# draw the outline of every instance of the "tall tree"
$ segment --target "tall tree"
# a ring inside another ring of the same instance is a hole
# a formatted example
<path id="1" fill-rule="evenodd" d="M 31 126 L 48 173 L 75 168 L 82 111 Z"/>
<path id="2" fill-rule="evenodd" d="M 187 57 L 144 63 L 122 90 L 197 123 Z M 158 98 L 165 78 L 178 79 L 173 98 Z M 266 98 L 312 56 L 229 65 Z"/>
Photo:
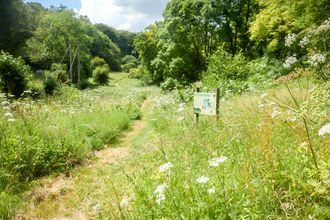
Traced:
<path id="1" fill-rule="evenodd" d="M 27 20 L 27 13 L 25 3 L 21 0 L 1 0 L 0 3 L 0 50 L 3 50 L 12 54 L 15 56 L 22 55 L 23 51 L 22 49 L 25 44 L 25 41 L 32 36 L 29 30 Z"/>

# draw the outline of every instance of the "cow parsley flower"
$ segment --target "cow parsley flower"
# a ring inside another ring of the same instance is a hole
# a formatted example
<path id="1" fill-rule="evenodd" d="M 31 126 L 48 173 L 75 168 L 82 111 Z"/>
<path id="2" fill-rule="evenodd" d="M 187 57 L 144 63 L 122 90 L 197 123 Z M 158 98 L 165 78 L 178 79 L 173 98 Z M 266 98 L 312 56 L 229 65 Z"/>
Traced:
<path id="1" fill-rule="evenodd" d="M 328 123 L 326 124 L 319 129 L 318 134 L 320 136 L 322 136 L 327 133 L 330 134 L 330 123 Z"/>
<path id="2" fill-rule="evenodd" d="M 287 34 L 289 35 L 285 37 L 285 46 L 290 47 L 291 47 L 291 46 L 296 40 L 296 36 L 293 32 L 293 34 Z"/>
<path id="3" fill-rule="evenodd" d="M 222 156 L 218 158 L 214 158 L 210 161 L 209 162 L 209 166 L 213 166 L 215 167 L 219 166 L 219 163 L 222 163 L 228 159 L 226 156 Z"/>
<path id="4" fill-rule="evenodd" d="M 198 183 L 207 183 L 209 180 L 209 178 L 204 176 L 202 176 L 196 180 Z"/>
<path id="5" fill-rule="evenodd" d="M 120 202 L 120 206 L 125 207 L 127 207 L 129 203 L 129 200 L 128 199 L 124 199 Z"/>
<path id="6" fill-rule="evenodd" d="M 170 168 L 174 166 L 169 162 L 159 167 L 160 172 L 163 172 L 170 169 Z"/>
<path id="7" fill-rule="evenodd" d="M 17 119 L 10 118 L 9 120 L 8 118 L 8 122 L 13 122 Z"/>
<path id="8" fill-rule="evenodd" d="M 308 63 L 314 66 L 316 66 L 320 63 L 324 63 L 325 61 L 326 54 L 314 54 L 308 61 Z"/>
<path id="9" fill-rule="evenodd" d="M 309 38 L 311 36 L 306 36 L 303 38 L 302 39 L 299 43 L 298 45 L 303 48 L 307 45 L 308 45 L 310 41 Z"/>
<path id="10" fill-rule="evenodd" d="M 297 60 L 295 53 L 292 57 L 291 55 L 288 59 L 287 58 L 283 64 L 284 69 L 285 68 L 288 68 L 293 64 L 298 61 Z"/>
<path id="11" fill-rule="evenodd" d="M 93 207 L 94 211 L 96 211 L 100 209 L 101 205 L 99 202 L 98 204 Z"/>
<path id="12" fill-rule="evenodd" d="M 160 185 L 159 185 L 155 191 L 156 194 L 157 192 L 156 199 L 156 203 L 160 204 L 161 202 L 165 200 L 165 194 L 166 188 L 169 186 L 165 183 Z"/>
<path id="13" fill-rule="evenodd" d="M 8 112 L 3 115 L 6 117 L 13 117 L 13 114 Z"/>
<path id="14" fill-rule="evenodd" d="M 180 121 L 185 118 L 183 117 L 181 117 L 177 120 Z"/>
<path id="15" fill-rule="evenodd" d="M 215 192 L 215 187 L 213 187 L 207 190 L 210 194 L 216 193 Z"/>

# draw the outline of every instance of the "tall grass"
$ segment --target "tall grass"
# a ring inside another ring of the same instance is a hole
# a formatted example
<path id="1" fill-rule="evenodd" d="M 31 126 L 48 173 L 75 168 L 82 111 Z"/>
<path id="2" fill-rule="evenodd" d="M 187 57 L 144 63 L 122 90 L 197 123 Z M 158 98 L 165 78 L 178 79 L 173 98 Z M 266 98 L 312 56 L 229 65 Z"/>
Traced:
<path id="1" fill-rule="evenodd" d="M 133 193 L 115 189 L 118 195 L 118 201 L 124 200 L 117 204 L 119 217 L 129 219 L 259 219 L 304 218 L 324 219 L 329 218 L 329 169 L 329 143 L 327 135 L 319 136 L 317 133 L 321 126 L 327 122 L 327 115 L 318 115 L 318 121 L 306 112 L 314 110 L 320 103 L 309 109 L 302 107 L 308 103 L 310 107 L 312 99 L 308 81 L 289 83 L 290 90 L 284 85 L 266 95 L 258 94 L 247 94 L 231 98 L 221 103 L 220 120 L 216 123 L 212 117 L 201 116 L 198 126 L 192 121 L 192 106 L 188 104 L 185 112 L 172 96 L 165 96 L 155 107 L 149 121 L 149 125 L 155 138 L 153 142 L 135 146 L 132 150 L 133 164 L 142 166 L 141 172 L 129 172 L 133 168 L 126 167 L 125 175 L 132 184 Z M 311 147 L 312 143 L 316 156 L 317 163 L 322 165 L 316 166 Z M 301 108 L 295 108 L 295 101 L 300 102 Z"/>
<path id="2" fill-rule="evenodd" d="M 64 87 L 53 96 L 40 100 L 35 100 L 28 98 L 23 98 L 16 100 L 12 100 L 3 93 L 0 100 L 1 105 L 0 110 L 0 191 L 1 198 L 0 207 L 0 219 L 12 216 L 20 200 L 20 196 L 16 196 L 28 187 L 28 183 L 36 178 L 56 172 L 65 172 L 78 165 L 82 164 L 86 159 L 94 157 L 93 151 L 102 149 L 106 145 L 110 145 L 115 142 L 119 133 L 129 128 L 130 121 L 141 118 L 141 112 L 138 107 L 146 97 L 147 92 L 120 92 L 110 91 L 103 87 L 99 89 L 81 91 L 68 87 Z"/>

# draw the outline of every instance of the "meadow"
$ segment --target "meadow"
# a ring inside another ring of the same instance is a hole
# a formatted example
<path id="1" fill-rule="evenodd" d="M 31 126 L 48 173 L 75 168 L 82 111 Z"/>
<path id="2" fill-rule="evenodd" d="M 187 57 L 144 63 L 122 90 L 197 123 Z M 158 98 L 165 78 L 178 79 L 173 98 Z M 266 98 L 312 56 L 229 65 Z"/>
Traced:
<path id="1" fill-rule="evenodd" d="M 65 184 L 57 191 L 40 200 L 36 193 L 55 185 L 57 175 L 34 181 L 33 190 L 22 194 L 25 199 L 33 202 L 21 206 L 18 212 L 28 219 L 74 218 L 78 216 L 83 219 L 271 219 L 292 218 L 327 219 L 329 215 L 329 145 L 327 119 L 328 93 L 326 89 L 328 83 L 320 86 L 307 77 L 301 76 L 293 80 L 286 77 L 280 78 L 278 86 L 272 89 L 228 97 L 221 100 L 219 120 L 215 121 L 213 117 L 201 115 L 198 125 L 194 121 L 191 100 L 193 88 L 162 94 L 156 88 L 144 87 L 137 87 L 137 80 L 126 78 L 118 83 L 123 90 L 136 89 L 133 95 L 142 94 L 146 99 L 145 105 L 141 109 L 141 122 L 145 123 L 131 136 L 124 137 L 106 147 L 113 150 L 117 149 L 119 155 L 99 157 L 92 159 L 89 166 L 81 166 L 70 170 L 70 177 L 61 177 Z M 99 88 L 100 97 L 109 97 L 111 88 Z M 121 98 L 127 97 L 114 86 Z M 134 104 L 141 106 L 142 98 Z M 99 128 L 89 124 L 94 130 Z"/>

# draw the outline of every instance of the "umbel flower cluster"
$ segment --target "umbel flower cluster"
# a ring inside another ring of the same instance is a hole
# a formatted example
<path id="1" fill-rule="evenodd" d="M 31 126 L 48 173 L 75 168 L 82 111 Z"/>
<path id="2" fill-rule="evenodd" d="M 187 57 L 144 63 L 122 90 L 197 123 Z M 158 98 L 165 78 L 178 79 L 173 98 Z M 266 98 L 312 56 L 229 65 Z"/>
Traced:
<path id="1" fill-rule="evenodd" d="M 285 37 L 285 46 L 290 47 L 291 47 L 291 46 L 296 40 L 296 36 L 294 33 L 290 35 L 289 33 L 288 36 Z"/>
<path id="2" fill-rule="evenodd" d="M 308 63 L 314 66 L 316 66 L 320 63 L 324 63 L 326 59 L 325 60 L 326 54 L 316 53 L 318 54 L 315 54 L 311 57 L 310 58 L 308 61 Z"/>
<path id="3" fill-rule="evenodd" d="M 288 68 L 293 64 L 298 61 L 297 60 L 295 53 L 294 55 L 289 57 L 290 58 L 287 58 L 283 64 L 284 68 Z"/>

